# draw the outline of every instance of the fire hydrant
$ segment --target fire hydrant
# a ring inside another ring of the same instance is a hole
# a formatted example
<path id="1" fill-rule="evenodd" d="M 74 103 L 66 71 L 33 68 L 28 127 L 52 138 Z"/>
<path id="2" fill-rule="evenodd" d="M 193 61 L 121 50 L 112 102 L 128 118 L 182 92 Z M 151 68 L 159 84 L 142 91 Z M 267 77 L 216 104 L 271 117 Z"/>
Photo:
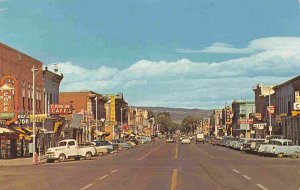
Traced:
<path id="1" fill-rule="evenodd" d="M 35 151 L 33 158 L 33 164 L 38 164 L 38 156 L 36 152 Z"/>

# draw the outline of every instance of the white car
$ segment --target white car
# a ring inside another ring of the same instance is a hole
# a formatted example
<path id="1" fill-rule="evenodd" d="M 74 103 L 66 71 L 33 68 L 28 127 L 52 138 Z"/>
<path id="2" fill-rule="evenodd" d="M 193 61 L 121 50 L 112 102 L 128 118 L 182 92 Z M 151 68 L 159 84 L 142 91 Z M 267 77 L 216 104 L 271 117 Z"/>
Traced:
<path id="1" fill-rule="evenodd" d="M 96 155 L 97 151 L 96 151 L 95 147 L 89 146 L 78 146 L 78 144 L 76 140 L 72 139 L 68 139 L 60 141 L 57 147 L 49 148 L 45 154 L 45 158 L 47 161 L 47 163 L 52 163 L 56 160 L 60 161 L 58 162 L 63 162 L 70 158 L 74 158 L 76 160 L 80 160 L 82 157 L 88 160 L 90 160 L 92 156 Z"/>
<path id="2" fill-rule="evenodd" d="M 190 138 L 186 137 L 188 138 L 183 138 L 182 140 L 182 144 L 190 144 L 191 142 Z"/>

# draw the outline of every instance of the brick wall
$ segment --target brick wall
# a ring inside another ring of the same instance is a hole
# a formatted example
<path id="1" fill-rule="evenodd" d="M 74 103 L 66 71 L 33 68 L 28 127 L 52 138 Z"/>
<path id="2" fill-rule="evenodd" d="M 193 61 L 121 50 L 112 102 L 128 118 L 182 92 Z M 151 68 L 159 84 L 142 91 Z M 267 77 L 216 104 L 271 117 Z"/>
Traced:
<path id="1" fill-rule="evenodd" d="M 10 47 L 0 42 L 0 79 L 8 75 L 14 77 L 18 82 L 18 88 L 19 94 L 18 98 L 19 102 L 19 111 L 23 112 L 32 112 L 32 72 L 31 70 L 34 64 L 36 68 L 42 68 L 42 62 L 39 61 L 29 56 Z M 37 92 L 41 94 L 41 100 L 37 104 L 37 113 L 42 113 L 44 109 L 43 108 L 44 97 L 43 96 L 43 73 L 41 70 L 36 76 L 36 82 L 35 80 L 36 88 Z M 24 100 L 22 99 L 24 95 Z"/>

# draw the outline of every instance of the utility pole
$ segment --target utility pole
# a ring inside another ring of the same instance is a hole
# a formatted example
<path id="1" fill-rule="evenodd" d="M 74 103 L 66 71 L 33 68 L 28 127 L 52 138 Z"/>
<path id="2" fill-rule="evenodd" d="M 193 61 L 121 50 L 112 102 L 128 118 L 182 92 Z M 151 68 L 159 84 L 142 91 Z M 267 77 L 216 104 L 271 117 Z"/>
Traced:
<path id="1" fill-rule="evenodd" d="M 271 86 L 269 89 L 269 110 L 268 108 L 269 114 L 269 134 L 271 137 L 272 131 L 272 126 L 271 111 L 271 100 L 270 96 Z"/>

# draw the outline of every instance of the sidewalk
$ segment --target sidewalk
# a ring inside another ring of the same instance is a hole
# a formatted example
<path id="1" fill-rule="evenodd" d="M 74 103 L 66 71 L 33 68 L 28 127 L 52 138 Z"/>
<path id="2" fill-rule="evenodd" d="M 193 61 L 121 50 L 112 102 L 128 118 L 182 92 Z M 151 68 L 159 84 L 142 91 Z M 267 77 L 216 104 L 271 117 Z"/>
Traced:
<path id="1" fill-rule="evenodd" d="M 7 166 L 20 166 L 29 165 L 33 165 L 33 161 L 32 163 L 33 158 L 31 157 L 27 158 L 23 158 L 11 159 L 0 159 L 0 167 Z M 47 162 L 44 160 L 44 156 L 41 156 L 40 160 L 41 160 L 39 164 L 42 164 Z"/>

